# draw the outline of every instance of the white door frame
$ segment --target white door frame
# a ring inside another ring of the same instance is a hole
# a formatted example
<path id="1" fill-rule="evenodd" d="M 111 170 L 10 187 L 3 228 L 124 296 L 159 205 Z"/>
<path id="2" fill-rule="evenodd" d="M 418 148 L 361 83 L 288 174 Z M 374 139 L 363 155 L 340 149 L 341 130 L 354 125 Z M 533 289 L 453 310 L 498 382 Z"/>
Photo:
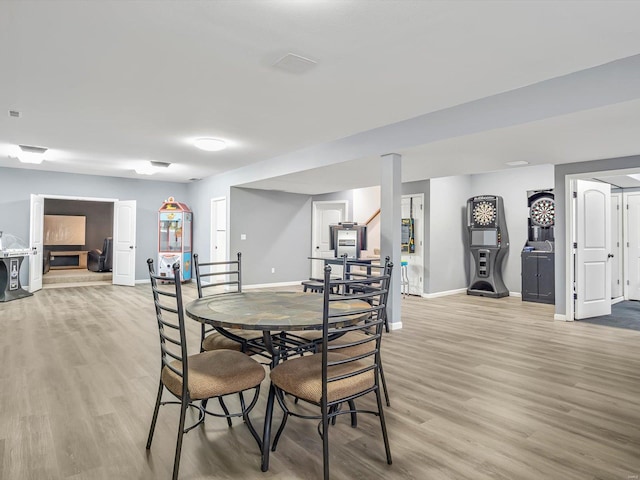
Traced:
<path id="1" fill-rule="evenodd" d="M 416 253 L 412 254 L 406 253 L 401 253 L 401 258 L 408 258 L 408 266 L 411 270 L 418 271 L 420 277 L 417 282 L 412 282 L 412 275 L 409 275 L 409 285 L 408 292 L 409 294 L 422 296 L 424 293 L 424 259 L 425 221 L 424 216 L 425 212 L 424 207 L 424 193 L 415 193 L 402 195 L 401 199 L 410 198 L 419 198 L 421 209 L 418 215 L 414 214 L 418 228 L 415 231 L 415 236 L 417 240 L 417 243 L 415 247 Z M 416 263 L 411 261 L 413 257 L 422 259 L 420 263 Z M 419 291 L 412 290 L 411 286 L 417 286 Z"/>
<path id="2" fill-rule="evenodd" d="M 575 216 L 574 199 L 572 195 L 572 181 L 579 179 L 588 180 L 597 177 L 604 177 L 618 175 L 636 174 L 639 173 L 638 168 L 610 170 L 565 175 L 565 246 L 557 245 L 557 248 L 565 248 L 565 312 L 564 321 L 575 321 L 574 300 L 573 295 L 574 291 L 573 287 L 575 282 L 573 240 L 575 237 L 575 224 L 576 220 Z M 556 316 L 557 319 L 562 319 L 562 316 Z"/>
<path id="3" fill-rule="evenodd" d="M 349 200 L 335 200 L 331 201 L 312 201 L 312 230 L 311 234 L 310 257 L 317 257 L 318 255 L 314 244 L 317 236 L 319 225 L 317 225 L 317 210 L 319 205 L 329 205 L 331 204 L 343 206 L 344 215 L 343 222 L 348 221 L 347 217 L 349 213 Z M 314 276 L 314 263 L 310 263 L 310 272 L 311 276 Z"/>
<path id="4" fill-rule="evenodd" d="M 112 198 L 88 197 L 80 196 L 58 195 L 52 194 L 31 194 L 36 195 L 42 198 L 46 201 L 48 199 L 68 200 L 73 201 L 89 201 L 98 202 L 113 203 L 115 204 L 120 199 Z M 38 256 L 34 255 L 29 260 L 30 262 L 34 260 L 40 260 L 36 262 L 40 265 L 34 264 L 34 268 L 39 268 L 42 272 L 43 255 Z M 34 220 L 30 218 L 30 224 Z M 116 221 L 114 213 L 114 222 Z M 29 285 L 29 289 L 31 289 L 31 284 Z M 30 266 L 30 272 L 32 267 Z M 28 280 L 31 283 L 31 279 Z"/>
<path id="5" fill-rule="evenodd" d="M 223 256 L 222 261 L 229 259 L 228 251 L 229 239 L 229 207 L 227 197 L 223 196 L 219 197 L 211 198 L 210 203 L 210 243 L 209 262 L 219 261 L 218 253 Z M 225 201 L 225 226 L 224 245 L 217 245 L 217 225 L 218 221 L 217 214 L 217 202 Z M 218 247 L 222 247 L 222 251 L 221 253 Z"/>

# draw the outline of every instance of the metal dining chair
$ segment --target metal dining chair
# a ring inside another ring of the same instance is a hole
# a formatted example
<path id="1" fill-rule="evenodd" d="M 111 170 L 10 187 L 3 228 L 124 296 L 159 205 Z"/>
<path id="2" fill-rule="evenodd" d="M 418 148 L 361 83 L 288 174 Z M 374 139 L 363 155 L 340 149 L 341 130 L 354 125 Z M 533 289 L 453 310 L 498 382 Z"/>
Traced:
<path id="1" fill-rule="evenodd" d="M 236 260 L 209 262 L 200 262 L 198 254 L 193 254 L 193 269 L 195 276 L 199 298 L 238 293 L 242 293 L 242 255 L 238 251 Z M 255 331 L 231 330 L 216 330 L 214 327 L 202 324 L 201 329 L 201 351 L 211 351 L 223 349 L 227 349 L 239 351 L 248 355 L 263 354 L 267 351 L 264 347 L 261 335 L 257 335 Z"/>
<path id="2" fill-rule="evenodd" d="M 172 478 L 177 480 L 179 469 L 183 435 L 204 422 L 206 415 L 221 417 L 242 417 L 260 449 L 262 444 L 261 439 L 250 422 L 249 414 L 258 400 L 261 383 L 265 377 L 264 367 L 248 356 L 233 350 L 220 350 L 188 355 L 179 267 L 177 263 L 172 266 L 173 277 L 160 276 L 155 273 L 152 259 L 147 259 L 160 342 L 161 362 L 159 385 L 155 406 L 146 446 L 147 451 L 151 446 L 160 406 L 170 404 L 180 405 L 180 415 Z M 206 401 L 211 398 L 222 399 L 225 395 L 240 395 L 240 412 L 230 413 L 225 409 L 224 414 L 216 413 L 206 409 Z M 185 427 L 187 408 L 194 408 L 198 413 L 198 420 L 192 425 Z M 248 406 L 245 402 L 243 392 L 253 389 L 255 393 Z M 165 389 L 178 401 L 161 401 Z M 160 284 L 167 281 L 171 282 L 167 285 Z"/>
<path id="3" fill-rule="evenodd" d="M 389 263 L 380 276 L 369 275 L 356 280 L 348 279 L 332 282 L 330 278 L 331 267 L 326 266 L 324 274 L 322 348 L 320 353 L 287 360 L 272 369 L 270 376 L 278 402 L 283 411 L 283 419 L 274 439 L 272 448 L 274 452 L 290 416 L 308 419 L 320 420 L 318 430 L 323 442 L 323 463 L 324 479 L 329 480 L 329 429 L 333 419 L 345 414 L 350 414 L 352 418 L 357 413 L 373 414 L 379 418 L 386 455 L 387 463 L 391 465 L 392 461 L 385 421 L 379 383 L 380 347 L 385 317 L 386 303 L 393 265 Z M 354 400 L 370 393 L 375 394 L 377 407 L 373 410 L 356 409 Z M 337 308 L 332 305 L 346 299 L 364 300 L 367 306 L 356 311 Z M 319 414 L 309 414 L 308 410 L 299 410 L 296 404 L 298 400 L 317 406 L 320 410 Z M 357 339 L 339 344 L 329 341 L 333 336 L 359 334 Z M 329 286 L 335 282 L 349 293 L 342 295 L 331 295 Z M 356 314 L 360 319 L 355 325 L 350 321 Z M 350 288 L 357 286 L 361 291 L 355 292 Z"/>

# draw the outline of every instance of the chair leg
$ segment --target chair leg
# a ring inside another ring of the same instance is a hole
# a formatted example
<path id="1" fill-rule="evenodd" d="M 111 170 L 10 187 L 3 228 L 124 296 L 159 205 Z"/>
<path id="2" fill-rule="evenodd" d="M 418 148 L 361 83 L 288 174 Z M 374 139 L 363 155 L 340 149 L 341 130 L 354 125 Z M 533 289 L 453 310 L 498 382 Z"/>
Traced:
<path id="1" fill-rule="evenodd" d="M 164 386 L 163 385 L 162 381 L 160 381 L 159 384 L 158 392 L 155 406 L 149 433 L 147 442 L 146 449 L 150 449 L 152 441 L 159 409 Z"/>
<path id="2" fill-rule="evenodd" d="M 222 409 L 226 416 L 227 422 L 229 427 L 232 427 L 232 422 L 228 408 L 226 406 L 222 397 L 218 397 L 218 400 Z"/>
<path id="3" fill-rule="evenodd" d="M 350 417 L 351 415 L 351 424 L 352 428 L 356 428 L 357 426 L 357 417 L 356 408 L 354 400 L 349 400 L 348 402 L 350 410 L 351 410 Z"/>
<path id="4" fill-rule="evenodd" d="M 274 438 L 272 446 L 271 451 L 276 451 L 277 445 L 280 437 L 283 432 L 287 422 L 289 416 L 287 412 L 283 412 L 283 418 L 276 434 Z"/>
<path id="5" fill-rule="evenodd" d="M 252 435 L 256 441 L 258 445 L 259 449 L 262 449 L 262 441 L 256 431 L 251 422 L 248 414 L 255 404 L 255 401 L 250 404 L 249 408 L 246 407 L 243 392 L 239 392 L 239 394 L 243 419 L 249 430 Z M 259 387 L 256 390 L 256 399 L 259 392 Z"/>
<path id="6" fill-rule="evenodd" d="M 386 424 L 384 417 L 382 401 L 379 387 L 375 391 L 378 408 L 378 414 L 380 421 L 385 449 L 387 459 L 387 463 L 390 465 L 392 464 L 392 460 L 389 442 L 387 433 Z"/>
<path id="7" fill-rule="evenodd" d="M 390 401 L 385 378 L 383 370 L 381 358 L 379 361 L 379 368 L 380 378 L 382 385 L 386 402 L 387 407 L 390 407 Z"/>
<path id="8" fill-rule="evenodd" d="M 180 462 L 181 450 L 183 437 L 184 433 L 184 429 L 186 413 L 188 405 L 188 400 L 183 398 L 182 400 L 181 407 L 178 435 L 175 454 L 174 463 L 173 474 L 172 479 L 177 480 Z"/>
<path id="9" fill-rule="evenodd" d="M 328 409 L 324 400 L 322 403 L 322 429 L 323 451 L 323 464 L 324 480 L 329 480 L 329 424 Z"/>

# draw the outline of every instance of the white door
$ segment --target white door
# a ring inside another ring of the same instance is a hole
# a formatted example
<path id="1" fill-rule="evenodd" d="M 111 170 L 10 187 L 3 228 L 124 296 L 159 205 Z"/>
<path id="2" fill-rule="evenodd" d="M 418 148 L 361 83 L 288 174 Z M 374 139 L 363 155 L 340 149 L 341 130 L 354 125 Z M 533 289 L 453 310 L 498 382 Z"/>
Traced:
<path id="1" fill-rule="evenodd" d="M 227 225 L 226 198 L 211 199 L 211 245 L 210 258 L 212 262 L 227 261 Z"/>
<path id="2" fill-rule="evenodd" d="M 29 292 L 33 293 L 38 290 L 42 289 L 43 255 L 43 232 L 44 210 L 44 196 L 31 194 L 30 215 L 30 248 L 35 249 L 35 253 L 29 257 Z"/>
<path id="3" fill-rule="evenodd" d="M 610 259 L 611 265 L 611 298 L 615 299 L 623 296 L 623 250 L 622 246 L 623 238 L 623 202 L 622 193 L 611 193 L 611 252 L 614 256 Z"/>
<path id="4" fill-rule="evenodd" d="M 611 241 L 610 228 L 611 224 L 610 185 L 602 183 L 576 180 L 576 247 L 575 266 L 576 286 L 575 319 L 581 319 L 611 314 L 611 263 L 609 257 L 611 250 Z"/>
<path id="5" fill-rule="evenodd" d="M 626 210 L 625 235 L 626 240 L 625 257 L 626 267 L 625 271 L 627 279 L 625 297 L 629 300 L 640 300 L 640 193 L 636 192 L 626 193 L 624 203 L 628 206 Z"/>
<path id="6" fill-rule="evenodd" d="M 313 202 L 312 213 L 312 246 L 311 257 L 318 257 L 322 258 L 335 256 L 334 251 L 330 250 L 330 232 L 329 225 L 339 223 L 346 220 L 348 202 L 344 201 L 328 202 L 320 201 L 318 202 Z M 324 261 L 311 261 L 311 277 L 316 278 L 323 278 Z"/>
<path id="7" fill-rule="evenodd" d="M 409 195 L 403 196 L 401 200 L 401 210 L 402 218 L 414 218 L 414 225 L 415 249 L 414 253 L 402 252 L 401 258 L 402 262 L 407 261 L 407 274 L 409 286 L 408 293 L 412 295 L 421 295 L 424 291 L 423 283 L 424 271 L 423 253 L 424 243 L 424 229 L 423 194 Z"/>
<path id="8" fill-rule="evenodd" d="M 135 285 L 136 233 L 136 200 L 118 201 L 114 203 L 113 253 L 113 284 L 131 286 Z"/>

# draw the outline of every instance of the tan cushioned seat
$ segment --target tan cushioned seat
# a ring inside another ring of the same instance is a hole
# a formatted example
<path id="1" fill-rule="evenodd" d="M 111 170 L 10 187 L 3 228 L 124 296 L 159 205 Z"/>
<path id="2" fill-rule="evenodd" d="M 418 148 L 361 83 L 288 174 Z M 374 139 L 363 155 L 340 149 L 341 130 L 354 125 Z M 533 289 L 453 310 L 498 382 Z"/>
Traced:
<path id="1" fill-rule="evenodd" d="M 216 350 L 218 351 L 205 352 L 188 357 L 189 372 L 188 373 L 189 391 L 192 400 L 198 400 L 237 392 L 254 387 L 261 383 L 265 376 L 264 368 L 254 360 L 240 352 L 228 350 Z M 162 371 L 162 380 L 165 386 L 175 395 L 180 396 L 182 392 L 182 378 L 165 366 Z M 176 361 L 170 363 L 177 371 L 182 369 L 182 362 Z"/>
<path id="2" fill-rule="evenodd" d="M 344 348 L 344 349 L 331 350 L 332 352 L 344 355 L 353 356 L 357 356 L 372 352 L 375 348 L 376 344 L 375 340 L 370 336 L 360 331 L 351 331 L 329 342 L 330 346 L 336 346 L 343 345 L 370 338 L 372 339 L 365 343 Z M 322 343 L 317 344 L 317 351 L 322 352 Z"/>
<path id="3" fill-rule="evenodd" d="M 309 356 L 301 357 L 288 360 L 275 367 L 270 373 L 271 381 L 282 390 L 304 400 L 319 403 L 321 399 L 322 389 L 322 358 L 320 354 L 315 354 Z M 327 387 L 329 402 L 338 400 L 368 389 L 374 385 L 374 374 L 372 370 L 362 374 L 329 383 Z M 328 377 L 337 376 L 366 367 L 369 363 L 362 361 L 357 361 L 346 364 L 329 367 Z M 328 361 L 335 361 L 346 357 L 335 353 L 328 353 Z"/>
<path id="4" fill-rule="evenodd" d="M 205 337 L 202 343 L 203 350 L 207 351 L 211 351 L 227 349 L 230 350 L 241 351 L 242 347 L 240 343 L 225 336 L 218 332 L 215 332 Z M 234 329 L 232 333 L 237 336 L 248 340 L 257 338 L 261 338 L 261 334 L 255 331 L 247 330 Z"/>

